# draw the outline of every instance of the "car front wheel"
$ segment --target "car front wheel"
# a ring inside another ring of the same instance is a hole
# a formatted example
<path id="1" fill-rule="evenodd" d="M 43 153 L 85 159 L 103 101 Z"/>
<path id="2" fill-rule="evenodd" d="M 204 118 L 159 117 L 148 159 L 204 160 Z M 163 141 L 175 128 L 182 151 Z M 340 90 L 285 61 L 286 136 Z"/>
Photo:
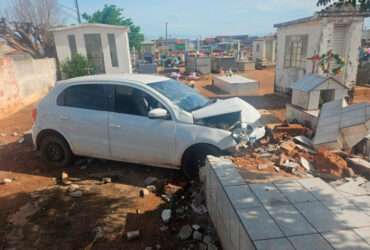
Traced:
<path id="1" fill-rule="evenodd" d="M 199 177 L 199 169 L 205 166 L 206 160 L 207 155 L 220 156 L 222 151 L 215 147 L 207 145 L 201 145 L 190 149 L 185 153 L 183 161 L 183 170 L 185 175 L 190 179 L 198 179 Z"/>
<path id="2" fill-rule="evenodd" d="M 59 136 L 54 135 L 50 135 L 44 138 L 43 138 L 40 144 L 40 148 L 41 156 L 42 160 L 48 164 L 57 167 L 66 167 L 72 162 L 73 156 L 68 144 L 64 139 Z"/>

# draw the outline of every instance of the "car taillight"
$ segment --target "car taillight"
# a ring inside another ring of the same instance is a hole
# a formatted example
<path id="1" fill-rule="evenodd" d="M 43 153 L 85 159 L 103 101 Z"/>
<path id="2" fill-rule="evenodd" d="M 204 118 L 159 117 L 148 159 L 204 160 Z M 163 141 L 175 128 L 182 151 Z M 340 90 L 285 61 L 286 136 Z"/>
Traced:
<path id="1" fill-rule="evenodd" d="M 37 109 L 35 109 L 37 108 L 33 109 L 32 114 L 32 118 L 33 122 L 36 122 L 37 116 Z"/>

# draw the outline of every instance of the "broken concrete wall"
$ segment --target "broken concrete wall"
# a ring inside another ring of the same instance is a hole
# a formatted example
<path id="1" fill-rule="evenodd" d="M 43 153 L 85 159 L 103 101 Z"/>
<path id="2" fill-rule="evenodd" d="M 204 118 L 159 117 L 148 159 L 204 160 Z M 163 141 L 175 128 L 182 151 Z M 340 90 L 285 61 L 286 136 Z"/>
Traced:
<path id="1" fill-rule="evenodd" d="M 299 123 L 314 129 L 316 128 L 318 120 L 318 115 L 314 115 L 314 113 L 312 112 L 308 112 L 299 107 L 290 104 L 286 104 L 286 118 L 288 122 L 293 122 L 295 121 Z"/>
<path id="2" fill-rule="evenodd" d="M 29 56 L 25 54 L 6 56 L 0 58 L 0 117 L 7 115 L 26 105 L 39 99 L 44 96 L 55 83 L 56 79 L 56 67 L 55 60 L 50 58 L 44 59 L 33 59 Z"/>

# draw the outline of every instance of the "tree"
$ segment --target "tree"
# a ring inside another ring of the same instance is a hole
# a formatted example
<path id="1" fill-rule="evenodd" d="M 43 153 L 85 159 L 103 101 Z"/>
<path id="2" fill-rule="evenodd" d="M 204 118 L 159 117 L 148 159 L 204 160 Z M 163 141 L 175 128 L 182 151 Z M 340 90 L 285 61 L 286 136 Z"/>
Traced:
<path id="1" fill-rule="evenodd" d="M 129 27 L 130 30 L 128 34 L 129 38 L 130 48 L 139 49 L 141 43 L 144 39 L 144 35 L 140 31 L 140 27 L 134 24 L 131 18 L 126 18 L 123 14 L 124 9 L 119 8 L 115 5 L 104 5 L 104 8 L 95 12 L 91 15 L 84 13 L 81 17 L 89 23 L 98 23 L 116 25 L 121 25 Z"/>
<path id="2" fill-rule="evenodd" d="M 70 78 L 87 75 L 94 74 L 95 70 L 94 66 L 88 62 L 88 60 L 85 56 L 78 54 L 74 54 L 71 59 L 68 59 L 61 64 L 61 69 L 64 75 L 67 79 Z"/>
<path id="3" fill-rule="evenodd" d="M 6 19 L 4 16 L 0 20 L 0 38 L 4 39 L 12 47 L 30 54 L 36 58 L 50 56 L 54 56 L 54 44 L 52 36 L 49 31 L 49 28 L 58 23 L 61 15 L 58 6 L 57 0 L 15 0 L 10 1 L 5 11 Z"/>
<path id="4" fill-rule="evenodd" d="M 318 0 L 317 3 L 318 6 L 326 6 L 333 3 L 334 4 L 341 5 L 346 4 L 350 4 L 355 7 L 358 6 L 360 7 L 360 10 L 365 11 L 370 11 L 370 0 Z"/>

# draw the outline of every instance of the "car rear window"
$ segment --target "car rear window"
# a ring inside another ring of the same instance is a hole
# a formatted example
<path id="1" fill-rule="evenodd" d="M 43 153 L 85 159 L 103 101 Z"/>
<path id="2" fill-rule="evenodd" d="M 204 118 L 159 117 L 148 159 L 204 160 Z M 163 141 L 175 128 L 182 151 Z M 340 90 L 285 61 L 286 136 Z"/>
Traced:
<path id="1" fill-rule="evenodd" d="M 83 109 L 100 110 L 107 110 L 108 108 L 106 95 L 104 86 L 99 84 L 88 84 L 84 85 L 78 85 L 69 87 L 62 92 L 57 99 L 57 104 L 60 106 L 65 106 L 79 108 Z"/>

